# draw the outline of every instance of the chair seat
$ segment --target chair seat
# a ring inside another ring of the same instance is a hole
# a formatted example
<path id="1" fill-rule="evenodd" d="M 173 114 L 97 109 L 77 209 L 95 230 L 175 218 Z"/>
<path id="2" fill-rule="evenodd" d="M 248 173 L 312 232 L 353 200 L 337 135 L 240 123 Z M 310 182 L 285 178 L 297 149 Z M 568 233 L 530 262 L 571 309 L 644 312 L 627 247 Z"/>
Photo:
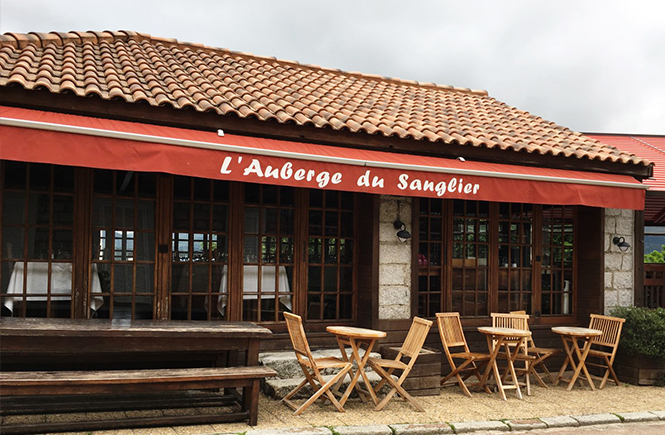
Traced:
<path id="1" fill-rule="evenodd" d="M 612 352 L 608 352 L 594 349 L 590 349 L 588 355 L 588 356 L 603 357 L 608 357 L 612 356 Z"/>
<path id="2" fill-rule="evenodd" d="M 336 368 L 345 367 L 348 363 L 339 358 L 335 357 L 323 357 L 321 358 L 315 358 L 315 362 L 316 366 L 320 369 L 327 368 Z"/>
<path id="3" fill-rule="evenodd" d="M 545 354 L 549 354 L 553 355 L 559 353 L 561 349 L 553 348 L 549 348 L 533 347 L 529 347 L 528 350 L 529 353 Z"/>
<path id="4" fill-rule="evenodd" d="M 401 369 L 405 369 L 408 365 L 397 360 L 377 358 L 369 358 L 370 364 L 374 364 L 383 367 L 388 368 Z"/>
<path id="5" fill-rule="evenodd" d="M 456 353 L 450 353 L 451 357 L 461 359 L 484 360 L 489 360 L 491 355 L 482 353 L 474 352 L 458 352 Z"/>

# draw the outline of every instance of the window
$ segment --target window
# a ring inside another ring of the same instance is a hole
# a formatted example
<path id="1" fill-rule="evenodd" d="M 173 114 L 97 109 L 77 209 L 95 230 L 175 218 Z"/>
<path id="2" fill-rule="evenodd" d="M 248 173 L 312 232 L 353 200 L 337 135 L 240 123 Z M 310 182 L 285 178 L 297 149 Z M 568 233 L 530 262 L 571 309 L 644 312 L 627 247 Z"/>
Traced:
<path id="1" fill-rule="evenodd" d="M 243 320 L 274 323 L 283 321 L 283 311 L 294 311 L 320 327 L 330 320 L 352 321 L 356 314 L 356 195 L 352 193 L 299 189 L 279 186 L 238 183 L 163 174 L 81 168 L 1 161 L 0 212 L 0 300 L 3 316 L 194 320 L 210 321 Z"/>
<path id="2" fill-rule="evenodd" d="M 355 260 L 355 239 L 354 194 L 345 192 L 309 190 L 307 270 L 307 320 L 325 320 L 352 319 L 355 290 L 354 268 Z"/>
<path id="3" fill-rule="evenodd" d="M 645 226 L 644 233 L 644 263 L 655 263 L 660 264 L 665 263 L 665 227 L 657 226 Z"/>
<path id="4" fill-rule="evenodd" d="M 154 318 L 155 294 L 155 277 L 156 237 L 155 233 L 156 175 L 129 171 L 94 170 L 93 177 L 92 219 L 91 231 L 92 235 L 92 263 L 90 267 L 91 297 L 93 301 L 103 298 L 96 317 L 107 318 L 139 318 L 150 319 Z"/>
<path id="5" fill-rule="evenodd" d="M 564 316 L 573 314 L 574 288 L 574 208 L 563 206 L 544 206 L 514 203 L 492 203 L 477 201 L 422 199 L 418 200 L 417 231 L 418 237 L 417 310 L 419 315 L 431 317 L 438 311 L 456 311 L 466 318 L 484 318 L 491 312 L 506 312 L 514 310 L 524 310 L 535 316 Z"/>
<path id="6" fill-rule="evenodd" d="M 72 258 L 74 246 L 74 169 L 69 167 L 7 161 L 0 163 L 0 172 L 4 188 L 0 192 L 2 211 L 0 223 L 2 227 L 1 245 L 2 283 L 2 315 L 40 317 L 71 317 L 73 312 L 72 297 Z"/>
<path id="7" fill-rule="evenodd" d="M 171 241 L 171 288 L 170 318 L 182 320 L 209 320 L 226 318 L 226 279 L 228 268 L 228 243 L 230 191 L 229 183 L 188 177 L 173 177 L 173 211 Z"/>
<path id="8" fill-rule="evenodd" d="M 543 315 L 567 315 L 572 314 L 573 295 L 574 291 L 573 287 L 574 279 L 573 273 L 574 255 L 574 230 L 573 207 L 559 206 L 543 206 L 542 221 L 542 255 L 541 278 L 542 282 L 541 311 Z"/>
<path id="9" fill-rule="evenodd" d="M 244 219 L 242 248 L 243 260 L 243 283 L 242 290 L 243 309 L 242 316 L 243 320 L 258 321 L 282 321 L 284 311 L 292 312 L 294 300 L 293 294 L 295 227 L 295 211 L 296 189 L 292 188 L 266 185 L 246 184 L 244 194 Z"/>
<path id="10" fill-rule="evenodd" d="M 517 310 L 524 310 L 531 312 L 532 303 L 533 249 L 532 233 L 533 223 L 533 206 L 529 204 L 519 204 L 503 203 L 499 205 L 498 260 L 498 294 L 499 312 L 505 312 Z"/>

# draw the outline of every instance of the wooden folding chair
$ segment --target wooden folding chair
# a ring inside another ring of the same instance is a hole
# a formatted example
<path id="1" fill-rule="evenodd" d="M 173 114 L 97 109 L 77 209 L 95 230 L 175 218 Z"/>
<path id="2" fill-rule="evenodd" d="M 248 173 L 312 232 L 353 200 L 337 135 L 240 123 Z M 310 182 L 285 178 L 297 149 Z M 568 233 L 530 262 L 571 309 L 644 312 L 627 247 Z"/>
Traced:
<path id="1" fill-rule="evenodd" d="M 289 334 L 296 356 L 305 376 L 303 381 L 283 398 L 284 403 L 295 411 L 294 415 L 299 415 L 318 399 L 325 395 L 323 399 L 329 399 L 339 412 L 344 412 L 343 407 L 335 397 L 331 390 L 352 368 L 352 363 L 335 357 L 313 358 L 305 333 L 300 316 L 285 312 L 284 314 Z M 299 407 L 289 400 L 308 383 L 315 393 Z M 341 369 L 336 375 L 326 382 L 322 376 L 321 371 L 328 368 Z"/>
<path id="2" fill-rule="evenodd" d="M 548 369 L 545 363 L 547 359 L 559 353 L 562 350 L 558 348 L 548 348 L 536 346 L 532 335 L 528 340 L 528 346 L 527 350 L 530 355 L 535 355 L 536 357 L 532 364 L 532 373 L 542 379 L 541 375 L 538 372 L 539 367 L 548 376 L 551 382 L 555 382 L 555 377 Z M 527 314 L 523 309 L 518 311 L 511 311 L 510 314 Z M 540 384 L 546 387 L 548 385 Z M 528 329 L 528 322 L 527 327 Z"/>
<path id="3" fill-rule="evenodd" d="M 471 394 L 464 381 L 473 375 L 480 383 L 482 376 L 481 371 L 487 364 L 490 358 L 489 354 L 485 353 L 471 352 L 467 344 L 462 327 L 460 317 L 458 312 L 448 312 L 444 313 L 436 313 L 437 323 L 440 336 L 445 353 L 452 371 L 441 380 L 441 385 L 445 384 L 449 379 L 455 377 L 459 385 L 467 396 L 471 397 Z M 455 360 L 464 360 L 459 366 L 455 363 Z M 461 351 L 453 351 L 460 348 L 464 350 Z M 485 387 L 486 391 L 489 392 L 489 388 Z"/>
<path id="4" fill-rule="evenodd" d="M 418 411 L 423 412 L 426 410 L 402 387 L 402 384 L 410 372 L 418 357 L 433 322 L 419 317 L 414 317 L 412 324 L 403 344 L 395 359 L 368 358 L 368 363 L 372 368 L 382 379 L 374 389 L 376 393 L 380 390 L 386 382 L 393 388 L 377 405 L 375 409 L 378 411 L 384 408 L 394 395 L 398 394 L 413 405 Z M 395 381 L 391 375 L 395 370 L 401 370 L 403 374 Z M 408 363 L 402 361 L 404 357 L 409 358 Z"/>
<path id="5" fill-rule="evenodd" d="M 604 333 L 592 341 L 588 356 L 586 361 L 586 365 L 604 368 L 605 372 L 603 377 L 592 375 L 592 378 L 598 379 L 602 379 L 599 389 L 604 388 L 610 374 L 618 387 L 620 385 L 617 376 L 612 367 L 619 344 L 622 328 L 626 319 L 601 315 L 591 314 L 589 328 L 600 330 Z M 589 361 L 589 357 L 599 358 L 602 362 Z"/>

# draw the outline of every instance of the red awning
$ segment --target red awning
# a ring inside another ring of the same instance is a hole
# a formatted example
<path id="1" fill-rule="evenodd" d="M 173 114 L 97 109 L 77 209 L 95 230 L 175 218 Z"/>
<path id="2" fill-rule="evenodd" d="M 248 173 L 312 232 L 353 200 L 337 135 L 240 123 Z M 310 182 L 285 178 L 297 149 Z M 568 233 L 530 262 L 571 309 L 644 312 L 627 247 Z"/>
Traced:
<path id="1" fill-rule="evenodd" d="M 0 107 L 0 159 L 97 168 L 152 172 L 162 172 L 204 178 L 394 195 L 451 198 L 505 202 L 582 205 L 610 208 L 644 209 L 645 186 L 629 176 L 468 161 L 355 149 L 183 129 L 7 107 Z"/>

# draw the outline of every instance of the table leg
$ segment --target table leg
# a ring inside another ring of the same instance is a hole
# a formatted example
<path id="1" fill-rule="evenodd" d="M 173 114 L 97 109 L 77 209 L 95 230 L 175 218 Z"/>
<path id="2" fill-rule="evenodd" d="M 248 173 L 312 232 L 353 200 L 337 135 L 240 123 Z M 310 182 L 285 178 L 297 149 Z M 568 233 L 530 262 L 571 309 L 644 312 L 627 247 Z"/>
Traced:
<path id="1" fill-rule="evenodd" d="M 568 390 L 570 390 L 579 376 L 581 371 L 583 371 L 588 382 L 592 390 L 595 391 L 595 387 L 592 379 L 585 365 L 585 361 L 589 352 L 592 339 L 585 339 L 585 342 L 583 350 L 580 350 L 579 345 L 577 340 L 575 338 L 574 342 L 574 346 L 575 352 L 578 358 L 578 365 L 569 385 Z"/>
<path id="2" fill-rule="evenodd" d="M 520 388 L 519 383 L 516 372 L 515 373 L 514 363 L 521 346 L 520 347 L 521 341 L 516 347 L 514 353 L 510 353 L 510 347 L 508 342 L 504 340 L 504 346 L 505 346 L 507 362 L 510 373 L 519 399 L 523 399 Z"/>
<path id="3" fill-rule="evenodd" d="M 366 388 L 375 405 L 378 405 L 378 399 L 372 387 L 366 372 L 364 368 L 370 356 L 370 353 L 376 340 L 372 339 L 364 343 L 367 345 L 364 356 L 361 360 L 359 356 L 358 350 L 362 342 L 356 342 L 353 339 L 356 345 L 351 348 L 353 348 L 354 356 L 358 362 L 358 369 L 363 379 Z"/>
<path id="4" fill-rule="evenodd" d="M 490 358 L 487 364 L 487 366 L 483 375 L 480 382 L 479 387 L 482 388 L 486 387 L 491 373 L 493 370 L 496 381 L 498 387 L 503 399 L 507 400 L 505 393 L 502 387 L 501 378 L 496 361 L 497 356 L 501 345 L 503 341 L 503 337 L 499 337 L 499 338 L 495 344 L 494 338 L 489 335 L 487 337 L 488 344 L 488 348 L 491 350 L 490 354 Z"/>
<path id="5" fill-rule="evenodd" d="M 566 357 L 558 374 L 553 384 L 556 385 L 563 379 L 563 375 L 569 363 L 570 363 L 574 370 L 575 366 L 572 354 L 572 350 L 569 346 L 565 336 L 561 336 L 564 347 L 566 353 Z"/>

